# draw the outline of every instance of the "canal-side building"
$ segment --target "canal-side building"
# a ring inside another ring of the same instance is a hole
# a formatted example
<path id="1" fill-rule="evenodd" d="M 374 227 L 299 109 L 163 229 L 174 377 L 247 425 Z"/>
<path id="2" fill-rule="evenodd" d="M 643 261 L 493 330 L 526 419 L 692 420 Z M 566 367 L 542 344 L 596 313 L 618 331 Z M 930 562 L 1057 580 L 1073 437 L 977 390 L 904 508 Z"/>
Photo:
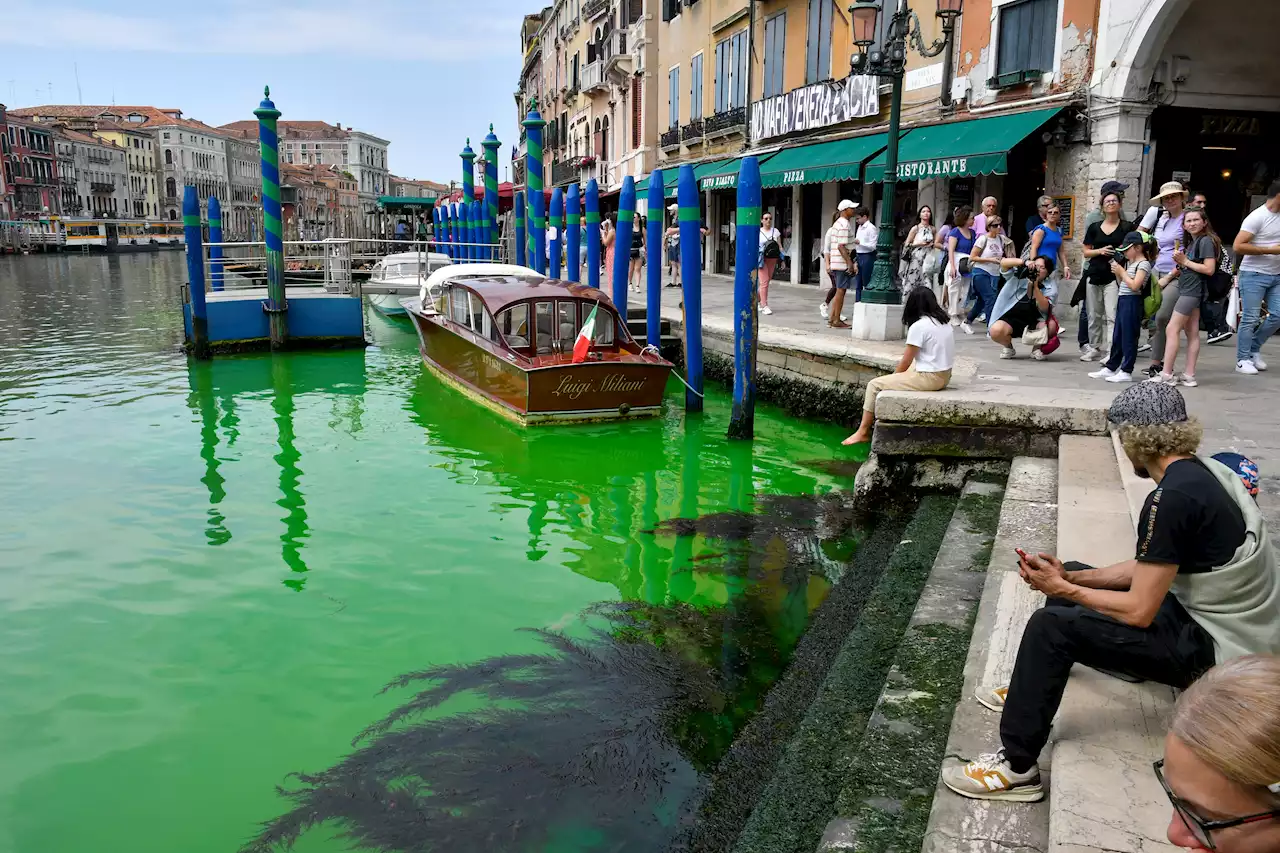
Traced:
<path id="1" fill-rule="evenodd" d="M 129 171 L 125 151 L 112 143 L 70 128 L 63 121 L 50 124 L 59 166 L 62 211 L 63 215 L 109 219 L 130 218 Z"/>
<path id="2" fill-rule="evenodd" d="M 0 104 L 0 219 L 7 220 L 12 219 L 13 213 L 12 168 L 8 159 L 9 149 L 7 126 L 7 109 L 4 104 Z"/>
<path id="3" fill-rule="evenodd" d="M 523 121 L 533 103 L 545 103 L 543 71 L 542 25 L 551 12 L 550 6 L 538 13 L 525 15 L 521 27 L 521 49 L 523 58 L 520 80 L 515 96 L 516 120 L 520 129 L 519 141 L 512 148 L 513 157 L 511 174 L 514 188 L 523 192 L 526 187 L 525 168 L 526 146 L 526 130 L 519 123 Z"/>
<path id="4" fill-rule="evenodd" d="M 148 220 L 160 220 L 159 197 L 156 169 L 156 152 L 154 135 L 133 124 L 98 117 L 87 122 L 69 121 L 71 127 L 113 144 L 124 151 L 127 169 L 128 216 Z"/>
<path id="5" fill-rule="evenodd" d="M 16 115 L 11 111 L 8 115 L 6 126 L 8 141 L 7 161 L 13 181 L 13 217 L 17 219 L 33 219 L 61 215 L 61 190 L 51 129 L 36 122 Z"/>
<path id="6" fill-rule="evenodd" d="M 229 197 L 221 200 L 224 237 L 226 241 L 256 241 L 260 239 L 261 229 L 260 201 L 261 183 L 261 163 L 257 122 L 238 122 L 216 128 L 226 139 Z"/>

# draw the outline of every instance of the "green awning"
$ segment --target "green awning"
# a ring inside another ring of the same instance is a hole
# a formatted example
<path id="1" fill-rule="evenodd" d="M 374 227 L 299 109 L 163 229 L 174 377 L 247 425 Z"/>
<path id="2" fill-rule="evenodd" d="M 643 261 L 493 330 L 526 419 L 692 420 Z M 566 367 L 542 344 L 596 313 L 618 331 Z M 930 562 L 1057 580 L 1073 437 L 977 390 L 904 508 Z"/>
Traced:
<path id="1" fill-rule="evenodd" d="M 701 190 L 724 189 L 730 189 L 735 187 L 741 164 L 741 157 L 707 164 L 705 169 L 695 170 Z"/>
<path id="2" fill-rule="evenodd" d="M 898 157 L 898 180 L 910 180 L 959 177 L 1007 173 L 1007 156 L 1010 149 L 1060 112 L 1062 106 L 1045 109 L 937 125 L 912 129 L 901 136 Z M 883 182 L 885 158 L 883 153 L 866 166 L 864 181 L 870 183 Z"/>
<path id="3" fill-rule="evenodd" d="M 663 169 L 665 197 L 673 199 L 676 195 L 679 178 L 680 164 L 674 164 Z M 737 171 L 737 160 L 720 160 L 701 163 L 694 166 L 695 180 L 699 181 L 699 186 L 704 175 L 724 167 L 729 164 L 733 165 L 734 175 Z M 647 194 L 648 189 L 649 175 L 636 180 L 637 197 Z"/>
<path id="4" fill-rule="evenodd" d="M 770 157 L 761 164 L 761 179 L 764 188 L 862 179 L 863 163 L 884 149 L 887 144 L 887 134 L 882 133 L 783 149 Z"/>
<path id="5" fill-rule="evenodd" d="M 397 206 L 434 207 L 437 201 L 437 198 L 390 196 L 380 196 L 377 203 L 382 207 Z"/>

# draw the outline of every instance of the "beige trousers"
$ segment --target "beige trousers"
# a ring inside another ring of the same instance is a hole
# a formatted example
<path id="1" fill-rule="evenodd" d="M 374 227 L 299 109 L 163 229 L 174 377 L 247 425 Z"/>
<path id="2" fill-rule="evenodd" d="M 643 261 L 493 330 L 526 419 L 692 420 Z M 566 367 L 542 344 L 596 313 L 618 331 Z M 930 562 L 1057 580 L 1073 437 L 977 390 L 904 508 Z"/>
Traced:
<path id="1" fill-rule="evenodd" d="M 946 387 L 951 377 L 951 370 L 932 372 L 919 372 L 910 367 L 906 372 L 889 374 L 872 379 L 866 386 L 864 401 L 864 411 L 874 412 L 876 398 L 880 392 L 885 390 L 940 391 Z"/>
<path id="2" fill-rule="evenodd" d="M 1088 317 L 1088 335 L 1090 344 L 1102 353 L 1104 360 L 1108 355 L 1113 337 L 1120 285 L 1114 281 L 1104 285 L 1095 285 L 1091 283 L 1086 285 L 1086 310 Z"/>

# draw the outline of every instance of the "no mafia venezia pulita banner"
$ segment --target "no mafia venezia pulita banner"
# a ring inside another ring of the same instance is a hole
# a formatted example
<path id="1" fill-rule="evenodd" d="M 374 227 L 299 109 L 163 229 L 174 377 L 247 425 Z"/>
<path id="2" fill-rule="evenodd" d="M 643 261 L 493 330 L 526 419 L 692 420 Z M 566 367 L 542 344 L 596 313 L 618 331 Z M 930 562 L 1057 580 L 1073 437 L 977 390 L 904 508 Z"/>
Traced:
<path id="1" fill-rule="evenodd" d="M 802 130 L 821 128 L 862 117 L 878 115 L 879 109 L 878 79 L 872 76 L 852 75 L 841 80 L 820 82 L 752 103 L 750 121 L 751 139 L 756 142 Z"/>

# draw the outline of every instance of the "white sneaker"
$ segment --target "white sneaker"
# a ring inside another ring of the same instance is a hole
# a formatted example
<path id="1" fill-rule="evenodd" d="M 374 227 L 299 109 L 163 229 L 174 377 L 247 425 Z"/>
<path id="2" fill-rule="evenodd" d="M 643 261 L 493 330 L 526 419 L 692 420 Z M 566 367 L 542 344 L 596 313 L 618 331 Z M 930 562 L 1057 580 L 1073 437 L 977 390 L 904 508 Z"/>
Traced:
<path id="1" fill-rule="evenodd" d="M 1100 356 L 1100 352 L 1090 344 L 1086 344 L 1079 359 L 1082 362 L 1091 362 L 1097 360 Z"/>
<path id="2" fill-rule="evenodd" d="M 1150 342 L 1146 342 L 1139 346 L 1137 352 L 1142 354 L 1151 350 L 1152 346 Z"/>
<path id="3" fill-rule="evenodd" d="M 967 322 L 962 322 L 959 327 L 964 334 L 971 335 L 975 332 Z"/>
<path id="4" fill-rule="evenodd" d="M 1171 386 L 1175 386 L 1179 383 L 1177 377 L 1172 374 L 1162 372 L 1154 375 L 1147 379 L 1147 382 L 1163 384 Z"/>
<path id="5" fill-rule="evenodd" d="M 952 317 L 950 320 L 950 326 L 956 327 L 961 325 L 961 321 L 956 317 Z"/>
<path id="6" fill-rule="evenodd" d="M 1237 362 L 1236 369 L 1237 373 L 1248 375 L 1257 375 L 1259 372 L 1253 360 L 1250 359 Z"/>
<path id="7" fill-rule="evenodd" d="M 829 305 L 825 303 L 820 306 L 820 314 L 823 319 L 829 319 Z"/>
<path id="8" fill-rule="evenodd" d="M 1016 350 L 1012 347 L 1006 347 L 1001 350 L 1000 359 L 1007 360 L 1016 358 Z"/>
<path id="9" fill-rule="evenodd" d="M 1037 802 L 1044 799 L 1044 791 L 1038 766 L 1033 764 L 1026 773 L 1014 773 L 1004 755 L 1004 750 L 1000 748 L 996 753 L 981 755 L 974 762 L 944 768 L 941 775 L 943 783 L 955 793 L 970 799 L 989 800 L 1012 802 Z"/>
<path id="10" fill-rule="evenodd" d="M 1198 381 L 1194 375 L 1181 374 L 1178 378 L 1178 384 L 1179 384 L 1185 387 L 1198 387 Z"/>
<path id="11" fill-rule="evenodd" d="M 997 713 L 1002 713 L 1005 704 L 1007 699 L 1008 687 L 995 688 L 990 690 L 980 690 L 974 695 L 978 702 L 988 709 Z"/>
<path id="12" fill-rule="evenodd" d="M 761 313 L 767 315 L 771 315 L 774 313 L 769 306 L 766 305 L 761 307 Z"/>
<path id="13" fill-rule="evenodd" d="M 1130 383 L 1134 381 L 1133 376 L 1129 373 L 1121 371 L 1118 371 L 1110 376 L 1105 378 L 1105 381 L 1113 383 Z"/>
<path id="14" fill-rule="evenodd" d="M 1259 371 L 1264 371 L 1268 370 L 1266 362 L 1261 357 L 1260 353 L 1252 355 L 1252 361 L 1255 368 Z"/>
<path id="15" fill-rule="evenodd" d="M 1031 352 L 1031 359 L 1038 361 L 1042 361 L 1046 360 L 1046 356 L 1042 350 L 1038 348 L 1033 348 Z"/>
<path id="16" fill-rule="evenodd" d="M 1102 379 L 1108 379 L 1116 374 L 1116 371 L 1113 371 L 1104 365 L 1100 370 L 1095 371 L 1088 374 L 1089 378 Z"/>

